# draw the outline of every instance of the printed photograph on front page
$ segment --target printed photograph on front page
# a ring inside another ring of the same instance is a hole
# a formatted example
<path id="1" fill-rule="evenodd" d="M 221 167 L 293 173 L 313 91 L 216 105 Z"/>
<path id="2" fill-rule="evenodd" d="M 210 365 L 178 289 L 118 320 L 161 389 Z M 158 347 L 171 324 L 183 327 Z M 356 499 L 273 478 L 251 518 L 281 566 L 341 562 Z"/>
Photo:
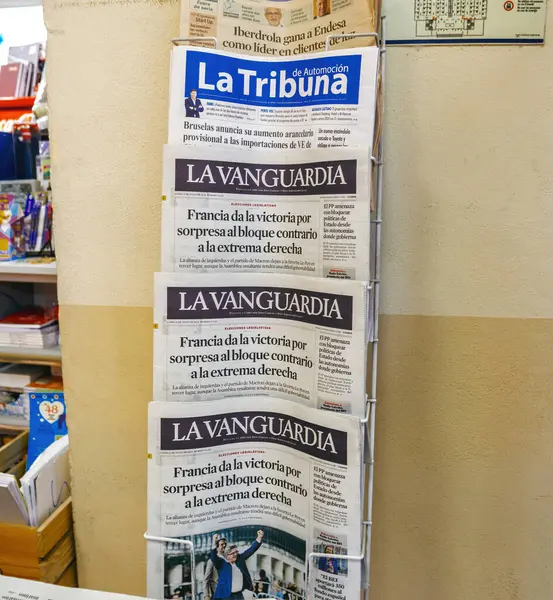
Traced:
<path id="1" fill-rule="evenodd" d="M 346 576 L 348 573 L 348 560 L 345 558 L 338 558 L 334 555 L 342 555 L 346 556 L 348 554 L 347 541 L 346 537 L 341 535 L 318 529 L 314 531 L 313 536 L 314 543 L 312 552 L 328 555 L 316 558 L 314 562 L 317 569 L 322 572 L 333 575 L 339 575 Z"/>
<path id="2" fill-rule="evenodd" d="M 283 530 L 258 524 L 249 524 L 237 527 L 225 527 L 190 537 L 194 547 L 194 558 L 189 548 L 177 542 L 165 542 L 163 552 L 163 597 L 167 599 L 192 600 L 204 600 L 264 598 L 299 600 L 305 598 L 305 567 L 306 545 L 305 541 Z M 194 568 L 194 583 L 192 576 Z"/>

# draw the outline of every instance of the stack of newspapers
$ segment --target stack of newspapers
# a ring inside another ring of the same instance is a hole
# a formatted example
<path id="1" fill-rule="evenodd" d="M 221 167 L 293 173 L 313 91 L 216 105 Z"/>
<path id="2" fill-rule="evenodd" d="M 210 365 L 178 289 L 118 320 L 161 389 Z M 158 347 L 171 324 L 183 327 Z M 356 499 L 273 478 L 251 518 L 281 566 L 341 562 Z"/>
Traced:
<path id="1" fill-rule="evenodd" d="M 379 53 L 375 45 L 352 48 L 351 40 L 340 49 L 309 54 L 250 49 L 245 56 L 201 47 L 175 46 L 171 63 L 169 135 L 163 158 L 162 269 L 155 276 L 154 333 L 154 396 L 149 408 L 148 526 L 148 597 L 155 598 L 307 598 L 342 600 L 358 596 L 363 576 L 362 553 L 362 480 L 367 351 L 370 326 L 369 270 L 371 203 L 371 161 L 376 107 Z M 285 48 L 283 31 L 272 24 L 270 48 Z M 306 32 L 326 24 L 329 14 L 321 14 L 316 22 L 306 11 Z M 286 23 L 291 21 L 287 6 L 277 10 Z M 311 52 L 325 48 L 316 39 L 312 35 Z M 260 19 L 279 18 L 256 7 Z M 184 11 L 185 32 L 195 31 Z"/>

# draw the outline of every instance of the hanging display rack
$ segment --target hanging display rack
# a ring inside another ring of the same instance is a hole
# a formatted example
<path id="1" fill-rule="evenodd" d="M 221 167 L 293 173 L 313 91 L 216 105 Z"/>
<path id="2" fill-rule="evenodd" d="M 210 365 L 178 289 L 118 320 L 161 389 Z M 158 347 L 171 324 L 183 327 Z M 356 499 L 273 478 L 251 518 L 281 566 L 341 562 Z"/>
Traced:
<path id="1" fill-rule="evenodd" d="M 371 359 L 370 378 L 367 382 L 367 395 L 365 416 L 359 420 L 364 430 L 363 435 L 366 445 L 361 504 L 364 509 L 364 518 L 360 524 L 362 534 L 361 555 L 329 554 L 312 552 L 307 556 L 305 576 L 306 586 L 306 600 L 312 600 L 313 596 L 310 584 L 309 569 L 313 560 L 322 557 L 363 562 L 361 589 L 365 600 L 369 600 L 371 580 L 371 553 L 374 483 L 375 431 L 376 417 L 379 329 L 380 287 L 383 192 L 384 148 L 382 126 L 383 98 L 385 87 L 386 50 L 385 31 L 385 17 L 381 17 L 381 33 L 332 34 L 326 37 L 325 51 L 329 51 L 332 39 L 349 38 L 373 38 L 379 49 L 379 60 L 377 94 L 377 108 L 375 118 L 376 145 L 370 158 L 373 174 L 371 185 L 375 191 L 374 216 L 371 220 L 371 239 L 375 241 L 371 246 L 370 264 L 373 275 L 368 286 L 372 300 L 370 333 L 368 342 L 371 346 Z M 147 532 L 143 535 L 147 541 L 180 545 L 188 548 L 191 554 L 191 585 L 192 597 L 196 599 L 196 577 L 194 565 L 194 545 L 192 540 L 154 536 Z M 200 41 L 204 42 L 209 41 L 217 48 L 218 42 L 216 37 L 180 37 L 172 39 L 173 45 L 184 45 Z"/>

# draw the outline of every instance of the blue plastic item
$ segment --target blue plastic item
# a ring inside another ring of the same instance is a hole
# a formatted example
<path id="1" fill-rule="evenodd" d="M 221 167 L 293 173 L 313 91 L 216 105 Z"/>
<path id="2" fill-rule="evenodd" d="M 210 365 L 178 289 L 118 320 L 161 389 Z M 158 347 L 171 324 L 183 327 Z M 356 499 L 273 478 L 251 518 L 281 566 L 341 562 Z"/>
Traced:
<path id="1" fill-rule="evenodd" d="M 0 132 L 0 180 L 12 180 L 16 179 L 15 158 L 13 138 L 11 133 Z"/>

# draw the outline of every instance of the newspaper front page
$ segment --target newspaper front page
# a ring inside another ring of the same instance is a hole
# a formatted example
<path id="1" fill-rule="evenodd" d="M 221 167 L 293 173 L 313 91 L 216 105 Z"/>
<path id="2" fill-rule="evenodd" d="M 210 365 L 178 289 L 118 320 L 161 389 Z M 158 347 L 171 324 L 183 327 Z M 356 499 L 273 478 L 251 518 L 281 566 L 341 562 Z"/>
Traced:
<path id="1" fill-rule="evenodd" d="M 365 408 L 366 339 L 368 328 L 368 291 L 364 282 L 272 274 L 179 274 L 157 273 L 155 277 L 154 332 L 154 396 L 155 400 L 178 401 L 213 400 L 231 396 L 268 395 L 291 400 L 310 406 L 362 416 Z"/>
<path id="2" fill-rule="evenodd" d="M 324 51 L 328 35 L 378 32 L 379 0 L 291 0 L 287 1 L 223 0 L 183 0 L 181 4 L 181 37 L 187 38 L 202 37 L 215 37 L 219 48 L 243 54 L 260 55 L 267 57 L 279 57 Z M 330 40 L 330 48 L 358 47 L 375 44 L 374 38 L 339 38 Z M 205 45 L 214 43 L 207 41 L 190 41 L 190 43 Z"/>
<path id="3" fill-rule="evenodd" d="M 341 559 L 338 555 L 361 555 L 361 434 L 359 420 L 347 415 L 335 415 L 279 399 L 263 397 L 236 397 L 207 403 L 183 404 L 154 402 L 149 405 L 148 533 L 173 541 L 148 541 L 148 595 L 154 598 L 202 598 L 225 599 L 241 593 L 245 599 L 270 597 L 297 600 L 306 598 L 308 580 L 311 600 L 342 600 L 358 597 L 361 580 L 360 561 Z M 307 579 L 306 563 L 311 552 L 329 555 L 311 558 Z M 189 540 L 194 546 L 180 544 L 176 540 Z"/>
<path id="4" fill-rule="evenodd" d="M 292 58 L 240 57 L 227 52 L 178 46 L 172 51 L 169 123 L 169 144 L 228 146 L 235 150 L 250 149 L 287 150 L 371 145 L 373 139 L 376 104 L 377 71 L 380 51 L 374 47 L 338 51 Z"/>
<path id="5" fill-rule="evenodd" d="M 176 145 L 165 147 L 162 216 L 162 270 L 168 272 L 268 272 L 363 280 L 369 280 L 370 216 L 370 171 L 366 148 L 315 149 L 299 153 L 284 153 L 277 151 L 244 151 L 235 157 L 226 148 L 210 148 Z"/>

